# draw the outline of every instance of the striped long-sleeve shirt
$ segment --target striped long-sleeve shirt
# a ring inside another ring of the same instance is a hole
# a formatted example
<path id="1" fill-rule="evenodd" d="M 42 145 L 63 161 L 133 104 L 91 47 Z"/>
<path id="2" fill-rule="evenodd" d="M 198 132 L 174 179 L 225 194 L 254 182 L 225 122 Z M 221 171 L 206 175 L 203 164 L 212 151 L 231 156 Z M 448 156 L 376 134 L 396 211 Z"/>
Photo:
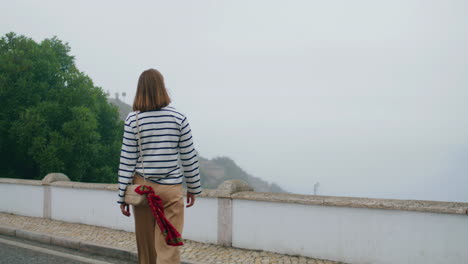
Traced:
<path id="1" fill-rule="evenodd" d="M 160 184 L 182 184 L 184 177 L 187 187 L 187 192 L 195 195 L 200 194 L 202 190 L 201 186 L 198 159 L 197 153 L 195 149 L 189 124 L 186 116 L 169 105 L 158 110 L 147 111 L 138 113 L 138 120 L 139 124 L 144 165 L 144 173 L 148 180 Z M 124 196 L 127 186 L 132 184 L 134 170 L 141 174 L 143 173 L 140 155 L 138 149 L 138 138 L 136 120 L 136 112 L 130 112 L 125 121 L 118 176 L 119 191 L 118 192 L 118 203 L 124 203 Z M 182 167 L 178 165 L 182 163 Z"/>

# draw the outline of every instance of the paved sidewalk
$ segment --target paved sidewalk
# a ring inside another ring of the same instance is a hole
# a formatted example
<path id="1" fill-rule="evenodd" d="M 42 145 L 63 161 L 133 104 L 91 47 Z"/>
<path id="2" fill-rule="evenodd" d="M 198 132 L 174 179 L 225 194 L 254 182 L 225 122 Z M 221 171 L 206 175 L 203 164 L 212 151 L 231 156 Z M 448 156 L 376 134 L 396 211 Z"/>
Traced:
<path id="1" fill-rule="evenodd" d="M 135 237 L 134 233 L 102 227 L 67 222 L 34 217 L 28 217 L 6 213 L 0 213 L 0 225 L 35 232 L 62 237 L 75 239 L 118 248 L 132 252 L 137 252 Z M 227 247 L 184 239 L 184 246 L 181 246 L 182 258 L 199 263 L 208 264 L 294 264 L 338 264 L 341 262 L 336 262 L 309 258 L 305 257 L 286 255 L 263 251 L 249 250 L 231 247 Z"/>

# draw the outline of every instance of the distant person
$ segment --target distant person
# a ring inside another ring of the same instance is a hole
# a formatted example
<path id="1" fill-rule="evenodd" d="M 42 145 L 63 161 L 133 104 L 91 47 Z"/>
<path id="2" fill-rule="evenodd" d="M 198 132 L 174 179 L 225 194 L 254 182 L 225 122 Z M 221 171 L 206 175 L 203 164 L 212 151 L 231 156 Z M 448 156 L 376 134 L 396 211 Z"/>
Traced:
<path id="1" fill-rule="evenodd" d="M 160 72 L 154 69 L 148 69 L 140 75 L 132 112 L 128 114 L 125 122 L 118 177 L 119 185 L 118 200 L 122 213 L 126 216 L 130 216 L 129 205 L 124 202 L 126 187 L 130 184 L 141 184 L 150 185 L 154 190 L 155 194 L 160 196 L 163 203 L 165 216 L 182 236 L 184 221 L 184 204 L 182 183 L 184 177 L 187 187 L 187 207 L 191 207 L 195 201 L 195 196 L 202 192 L 200 179 L 198 157 L 194 146 L 189 123 L 186 116 L 179 111 L 169 105 L 171 101 L 166 90 L 163 77 Z M 140 264 L 181 264 L 180 246 L 167 245 L 165 239 L 147 203 L 143 206 L 132 206 L 135 220 L 135 230 L 138 252 L 138 260 Z M 138 120 L 143 157 L 140 157 L 138 149 L 138 137 L 136 119 L 136 113 L 138 113 Z M 142 175 L 144 168 L 145 182 Z"/>

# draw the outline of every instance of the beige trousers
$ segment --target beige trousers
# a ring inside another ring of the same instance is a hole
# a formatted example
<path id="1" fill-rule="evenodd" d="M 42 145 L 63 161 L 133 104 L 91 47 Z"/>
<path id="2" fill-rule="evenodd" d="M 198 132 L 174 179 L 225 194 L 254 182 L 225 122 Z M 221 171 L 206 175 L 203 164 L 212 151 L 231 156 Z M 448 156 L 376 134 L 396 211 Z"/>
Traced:
<path id="1" fill-rule="evenodd" d="M 181 264 L 180 246 L 171 246 L 166 244 L 165 239 L 149 207 L 146 203 L 144 206 L 132 206 L 135 223 L 135 230 L 138 254 L 138 260 L 139 264 Z M 165 216 L 172 224 L 182 236 L 184 220 L 184 200 L 182 184 L 170 185 L 165 185 L 159 184 L 146 180 L 145 184 L 143 177 L 136 173 L 134 177 L 133 183 L 149 185 L 154 189 L 155 194 L 160 196 L 163 202 Z"/>

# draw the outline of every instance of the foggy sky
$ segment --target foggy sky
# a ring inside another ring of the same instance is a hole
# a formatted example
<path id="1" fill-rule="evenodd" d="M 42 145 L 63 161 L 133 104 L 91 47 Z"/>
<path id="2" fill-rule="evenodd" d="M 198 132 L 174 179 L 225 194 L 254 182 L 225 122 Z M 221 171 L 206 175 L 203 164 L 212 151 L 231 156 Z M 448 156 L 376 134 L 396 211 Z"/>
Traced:
<path id="1" fill-rule="evenodd" d="M 429 200 L 468 201 L 468 84 L 468 4 L 464 1 L 424 1 L 404 0 L 382 1 L 251 1 L 202 0 L 192 1 L 10 1 L 3 3 L 0 27 L 2 35 L 11 31 L 31 37 L 37 41 L 56 36 L 70 45 L 78 67 L 106 91 L 127 93 L 126 102 L 131 105 L 140 73 L 149 68 L 156 68 L 164 75 L 174 106 L 187 115 L 191 125 L 196 148 L 202 156 L 209 158 L 224 155 L 231 157 L 250 174 L 280 185 L 290 192 L 313 194 L 313 184 L 320 182 L 318 194 L 328 195 Z"/>

